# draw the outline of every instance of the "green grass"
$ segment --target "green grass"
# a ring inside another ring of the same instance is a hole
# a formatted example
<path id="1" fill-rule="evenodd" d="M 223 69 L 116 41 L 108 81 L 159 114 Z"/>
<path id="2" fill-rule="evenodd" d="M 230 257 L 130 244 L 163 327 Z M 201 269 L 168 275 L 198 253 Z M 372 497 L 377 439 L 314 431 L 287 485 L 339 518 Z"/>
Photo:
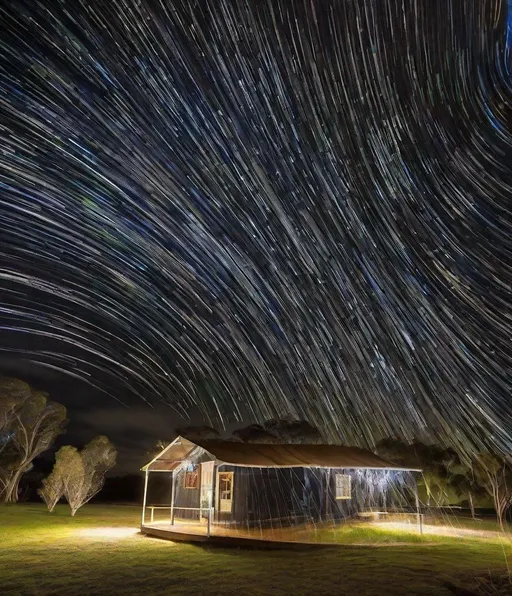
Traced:
<path id="1" fill-rule="evenodd" d="M 506 559 L 511 560 L 512 548 L 509 539 L 453 539 L 428 536 L 407 544 L 405 535 L 395 531 L 383 537 L 379 528 L 374 535 L 365 531 L 364 540 L 382 544 L 378 547 L 353 545 L 336 548 L 314 548 L 298 551 L 274 551 L 231 549 L 175 543 L 142 536 L 136 533 L 139 523 L 139 509 L 134 507 L 87 505 L 72 519 L 65 506 L 59 506 L 53 515 L 36 505 L 0 506 L 0 591 L 3 596 L 131 596 L 240 595 L 244 596 L 333 595 L 383 596 L 448 595 L 452 593 L 442 585 L 448 579 L 457 582 L 459 577 L 506 569 Z M 362 538 L 355 529 L 347 529 L 347 542 L 358 542 Z"/>
<path id="2" fill-rule="evenodd" d="M 448 514 L 444 516 L 438 516 L 434 519 L 429 517 L 426 523 L 444 525 L 449 524 L 455 527 L 477 530 L 478 531 L 492 531 L 499 532 L 500 530 L 499 526 L 494 516 L 488 516 L 484 518 L 478 517 L 474 520 L 468 516 L 450 515 Z M 505 523 L 506 532 L 512 533 L 512 527 L 510 523 Z"/>

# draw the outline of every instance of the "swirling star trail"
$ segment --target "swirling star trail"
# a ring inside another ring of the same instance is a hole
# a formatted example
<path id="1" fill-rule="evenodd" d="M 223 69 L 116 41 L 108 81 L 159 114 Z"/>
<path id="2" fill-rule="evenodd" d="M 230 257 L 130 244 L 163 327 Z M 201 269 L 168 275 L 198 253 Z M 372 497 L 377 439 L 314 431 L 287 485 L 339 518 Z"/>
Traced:
<path id="1" fill-rule="evenodd" d="M 252 0 L 134 0 L 35 2 L 12 2 L 0 12 L 0 201 L 1 345 L 3 352 L 75 375 L 119 397 L 129 392 L 149 400 L 164 399 L 183 412 L 195 406 L 216 423 L 250 417 L 258 419 L 290 412 L 305 417 L 346 441 L 370 444 L 383 435 L 429 436 L 477 446 L 484 438 L 502 449 L 510 447 L 512 227 L 512 187 L 510 43 L 511 7 L 496 0 Z"/>

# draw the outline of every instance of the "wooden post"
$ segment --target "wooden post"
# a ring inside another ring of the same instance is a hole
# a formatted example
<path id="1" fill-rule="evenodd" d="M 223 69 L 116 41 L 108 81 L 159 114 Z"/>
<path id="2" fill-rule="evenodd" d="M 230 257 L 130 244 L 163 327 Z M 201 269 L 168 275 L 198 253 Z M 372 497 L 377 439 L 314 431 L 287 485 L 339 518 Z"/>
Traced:
<path id="1" fill-rule="evenodd" d="M 330 479 L 331 469 L 327 467 L 326 473 L 326 477 L 325 498 L 325 516 L 326 520 L 329 513 L 329 497 L 330 483 Z"/>
<path id="2" fill-rule="evenodd" d="M 210 504 L 208 520 L 208 536 L 210 536 L 211 530 L 211 525 L 212 521 L 215 521 L 215 509 L 216 487 L 216 482 L 217 468 L 215 463 L 214 463 L 212 475 L 212 487 Z"/>
<path id="3" fill-rule="evenodd" d="M 145 516 L 146 502 L 147 496 L 148 480 L 148 476 L 149 472 L 146 468 L 145 475 L 144 490 L 143 497 L 143 501 L 142 516 L 141 525 L 143 526 L 145 522 Z"/>
<path id="4" fill-rule="evenodd" d="M 172 474 L 171 479 L 171 506 L 170 521 L 170 525 L 173 526 L 174 524 L 174 509 L 175 487 L 175 472 L 173 471 L 170 473 Z"/>

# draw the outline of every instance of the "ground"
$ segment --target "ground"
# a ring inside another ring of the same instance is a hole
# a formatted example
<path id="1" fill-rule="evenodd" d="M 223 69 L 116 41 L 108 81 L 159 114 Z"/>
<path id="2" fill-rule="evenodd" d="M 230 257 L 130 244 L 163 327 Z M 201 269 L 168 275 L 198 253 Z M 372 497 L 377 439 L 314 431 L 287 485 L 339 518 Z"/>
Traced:
<path id="1" fill-rule="evenodd" d="M 240 550 L 175 543 L 138 535 L 139 509 L 135 507 L 89 505 L 79 510 L 75 518 L 70 517 L 66 506 L 59 506 L 52 515 L 37 505 L 0 506 L 0 583 L 2 596 L 111 596 L 132 596 L 237 595 L 250 596 L 353 595 L 361 596 L 452 595 L 445 582 L 462 583 L 472 576 L 493 573 L 503 576 L 512 559 L 512 543 L 509 537 L 442 537 L 428 535 L 408 543 L 406 536 L 395 530 L 387 540 L 378 529 L 373 540 L 368 532 L 363 539 L 369 544 L 325 548 L 317 547 L 299 551 L 270 551 Z"/>

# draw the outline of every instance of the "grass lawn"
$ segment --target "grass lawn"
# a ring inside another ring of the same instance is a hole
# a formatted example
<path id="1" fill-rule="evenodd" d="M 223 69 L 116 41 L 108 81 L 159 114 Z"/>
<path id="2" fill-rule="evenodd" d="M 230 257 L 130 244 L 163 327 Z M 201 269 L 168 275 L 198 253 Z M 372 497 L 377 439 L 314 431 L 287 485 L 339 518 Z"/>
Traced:
<path id="1" fill-rule="evenodd" d="M 176 543 L 145 537 L 137 533 L 140 510 L 135 507 L 86 505 L 71 519 L 66 506 L 59 506 L 52 515 L 39 505 L 0 506 L 0 593 L 4 596 L 135 596 L 232 595 L 253 596 L 274 595 L 283 596 L 353 594 L 360 596 L 377 595 L 450 595 L 450 591 L 443 585 L 446 580 L 454 581 L 491 570 L 502 572 L 512 560 L 512 544 L 508 538 L 468 539 L 426 536 L 404 545 L 406 539 L 395 532 L 386 538 L 380 529 L 371 540 L 380 546 L 347 546 L 336 548 L 314 548 L 298 551 L 271 551 L 232 549 Z M 371 539 L 366 531 L 365 540 Z M 357 541 L 347 534 L 351 542 Z"/>

